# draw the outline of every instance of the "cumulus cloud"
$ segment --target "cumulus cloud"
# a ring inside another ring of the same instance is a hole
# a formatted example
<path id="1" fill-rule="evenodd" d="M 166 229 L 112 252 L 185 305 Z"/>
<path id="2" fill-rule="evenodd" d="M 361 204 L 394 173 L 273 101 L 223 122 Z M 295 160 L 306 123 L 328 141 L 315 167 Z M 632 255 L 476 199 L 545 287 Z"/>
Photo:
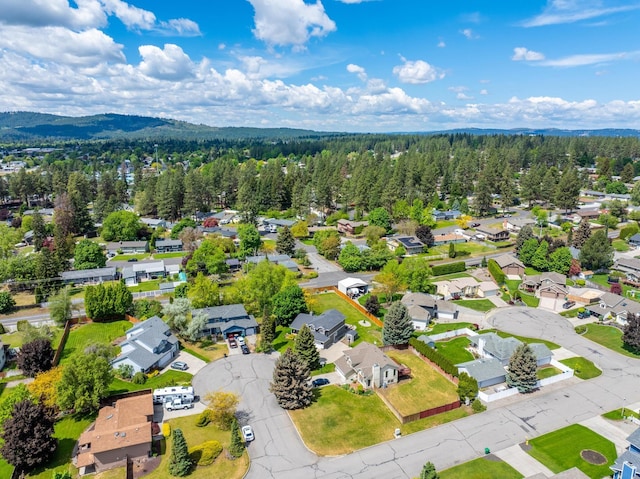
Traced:
<path id="1" fill-rule="evenodd" d="M 163 80 L 182 80 L 192 76 L 194 68 L 194 64 L 179 46 L 172 44 L 165 44 L 163 50 L 153 45 L 143 45 L 138 48 L 140 54 L 143 59 L 139 66 L 140 71 L 147 76 Z"/>
<path id="2" fill-rule="evenodd" d="M 51 26 L 61 26 L 69 28 L 79 29 L 105 26 L 107 18 L 102 5 L 98 0 L 79 0 L 75 2 L 78 7 L 72 7 L 67 0 L 3 0 L 0 10 L 0 23 L 11 25 L 19 25 L 36 27 Z"/>
<path id="3" fill-rule="evenodd" d="M 632 10 L 640 9 L 640 5 L 634 4 L 604 7 L 600 0 L 549 0 L 543 12 L 536 16 L 521 23 L 525 27 L 536 27 L 550 25 L 571 23 L 598 18 Z"/>
<path id="4" fill-rule="evenodd" d="M 544 54 L 530 50 L 524 47 L 514 47 L 514 53 L 512 57 L 512 61 L 539 61 L 544 60 L 545 57 Z"/>
<path id="5" fill-rule="evenodd" d="M 348 64 L 346 68 L 349 73 L 356 73 L 361 81 L 365 81 L 367 80 L 367 76 L 366 72 L 364 68 L 358 65 L 352 64 Z"/>
<path id="6" fill-rule="evenodd" d="M 487 89 L 481 89 L 479 93 L 482 95 L 488 95 L 489 93 Z"/>
<path id="7" fill-rule="evenodd" d="M 446 47 L 446 43 L 442 40 L 440 40 L 437 45 L 437 47 L 441 48 L 445 48 Z"/>
<path id="8" fill-rule="evenodd" d="M 393 67 L 393 72 L 401 82 L 412 84 L 422 84 L 432 82 L 445 77 L 444 72 L 422 60 L 410 61 L 406 59 L 402 58 L 404 64 Z"/>
<path id="9" fill-rule="evenodd" d="M 253 31 L 256 38 L 272 46 L 290 46 L 301 48 L 313 37 L 323 37 L 336 30 L 336 25 L 327 15 L 321 2 L 317 0 L 315 4 L 307 4 L 302 0 L 248 0 L 254 8 L 255 12 L 254 20 L 255 24 Z"/>
<path id="10" fill-rule="evenodd" d="M 104 6 L 106 12 L 110 15 L 115 15 L 123 24 L 129 28 L 137 28 L 145 30 L 149 30 L 155 25 L 156 19 L 155 15 L 151 12 L 131 5 L 121 0 L 101 0 Z"/>
<path id="11" fill-rule="evenodd" d="M 183 18 L 173 19 L 167 21 L 163 21 L 154 29 L 166 35 L 176 35 L 184 37 L 200 36 L 201 34 L 198 24 L 190 19 Z"/>

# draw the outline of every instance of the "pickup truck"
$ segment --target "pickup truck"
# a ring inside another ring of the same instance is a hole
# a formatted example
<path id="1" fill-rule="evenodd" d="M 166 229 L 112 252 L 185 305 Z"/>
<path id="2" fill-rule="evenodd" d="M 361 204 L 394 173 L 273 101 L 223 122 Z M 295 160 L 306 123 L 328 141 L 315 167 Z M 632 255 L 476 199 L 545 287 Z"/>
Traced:
<path id="1" fill-rule="evenodd" d="M 193 402 L 189 402 L 185 401 L 184 403 L 181 399 L 173 399 L 175 400 L 165 403 L 165 408 L 169 411 L 181 409 L 188 409 L 194 407 L 194 406 Z"/>

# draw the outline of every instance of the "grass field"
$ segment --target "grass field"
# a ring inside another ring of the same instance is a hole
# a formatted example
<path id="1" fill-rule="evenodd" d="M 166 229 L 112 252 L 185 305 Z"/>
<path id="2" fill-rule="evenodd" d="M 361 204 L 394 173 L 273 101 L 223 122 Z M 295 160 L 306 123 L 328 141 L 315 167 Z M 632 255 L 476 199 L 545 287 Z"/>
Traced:
<path id="1" fill-rule="evenodd" d="M 537 308 L 539 304 L 540 300 L 540 299 L 532 295 L 526 294 L 521 292 L 520 295 L 521 300 L 528 306 L 531 307 Z"/>
<path id="2" fill-rule="evenodd" d="M 455 251 L 461 256 L 478 255 L 483 253 L 494 252 L 495 249 L 483 244 L 472 242 L 467 242 L 465 243 L 461 243 L 455 244 Z M 448 254 L 449 250 L 449 245 L 447 244 L 433 247 L 429 249 L 429 254 L 433 255 L 436 254 Z"/>
<path id="3" fill-rule="evenodd" d="M 524 273 L 528 276 L 541 274 L 541 272 L 532 267 L 525 267 Z"/>
<path id="4" fill-rule="evenodd" d="M 410 434 L 434 427 L 469 416 L 473 414 L 472 408 L 463 405 L 462 407 L 446 412 L 408 423 L 400 426 L 402 435 L 406 435 Z"/>
<path id="5" fill-rule="evenodd" d="M 134 326 L 130 322 L 122 320 L 104 323 L 91 323 L 73 326 L 71 330 L 62 355 L 61 363 L 67 361 L 74 353 L 83 351 L 89 344 L 110 344 L 117 338 L 124 336 L 127 330 Z"/>
<path id="6" fill-rule="evenodd" d="M 471 309 L 482 312 L 486 312 L 491 310 L 496 307 L 490 300 L 486 299 L 477 299 L 475 300 L 458 300 L 454 301 L 455 304 Z"/>
<path id="7" fill-rule="evenodd" d="M 561 363 L 569 367 L 574 370 L 574 375 L 579 378 L 585 380 L 597 377 L 602 374 L 602 371 L 597 368 L 594 363 L 587 359 L 582 357 L 574 357 L 571 358 L 560 360 Z"/>
<path id="8" fill-rule="evenodd" d="M 115 257 L 111 258 L 111 261 L 127 261 L 131 259 L 136 259 L 139 261 L 150 258 L 152 256 L 148 253 L 140 253 L 138 254 L 126 254 L 116 255 Z"/>
<path id="9" fill-rule="evenodd" d="M 195 427 L 197 415 L 183 417 L 168 420 L 172 430 L 181 429 L 189 448 L 211 440 L 216 440 L 221 443 L 225 450 L 229 447 L 231 435 L 229 431 L 223 431 L 216 428 L 211 424 L 205 427 Z M 191 479 L 240 479 L 244 476 L 249 466 L 249 459 L 247 453 L 235 461 L 227 459 L 224 450 L 212 465 L 197 467 L 187 476 Z M 168 438 L 161 463 L 157 469 L 144 477 L 150 479 L 173 479 L 168 470 L 168 462 L 171 452 L 172 441 Z"/>
<path id="10" fill-rule="evenodd" d="M 583 336 L 601 345 L 621 354 L 631 357 L 636 358 L 640 355 L 631 349 L 627 349 L 622 340 L 622 332 L 620 329 L 610 326 L 601 325 L 596 323 L 587 324 L 587 330 Z"/>
<path id="11" fill-rule="evenodd" d="M 474 360 L 473 354 L 464 348 L 469 345 L 470 341 L 467 337 L 459 337 L 445 341 L 440 341 L 436 343 L 437 351 L 451 361 L 453 365 Z"/>
<path id="12" fill-rule="evenodd" d="M 228 348 L 226 342 L 217 342 L 209 345 L 203 346 L 202 343 L 193 343 L 182 340 L 181 343 L 183 350 L 207 362 L 214 361 L 221 358 L 228 352 Z"/>
<path id="13" fill-rule="evenodd" d="M 588 476 L 594 479 L 599 479 L 610 476 L 611 471 L 609 467 L 617 457 L 616 449 L 613 443 L 591 430 L 581 425 L 575 424 L 528 441 L 532 447 L 529 454 L 546 466 L 554 473 L 558 473 L 576 466 Z M 588 449 L 598 452 L 606 457 L 607 463 L 603 465 L 593 465 L 582 459 L 580 455 L 581 451 Z"/>
<path id="14" fill-rule="evenodd" d="M 190 384 L 193 376 L 189 373 L 170 369 L 161 374 L 151 377 L 143 384 L 135 384 L 131 382 L 122 380 L 118 378 L 114 379 L 109 388 L 110 394 L 117 394 L 132 391 L 136 391 L 146 389 L 154 389 L 177 385 L 186 385 Z"/>
<path id="15" fill-rule="evenodd" d="M 159 284 L 165 281 L 160 279 L 156 279 L 154 280 L 150 280 L 142 282 L 134 286 L 129 286 L 128 288 L 132 293 L 137 292 L 141 292 L 154 291 L 159 289 Z"/>
<path id="16" fill-rule="evenodd" d="M 458 399 L 457 387 L 423 360 L 411 352 L 390 350 L 386 354 L 397 362 L 411 368 L 411 379 L 405 380 L 396 385 L 392 385 L 385 389 L 378 390 L 396 409 L 401 415 L 405 416 L 453 402 Z"/>
<path id="17" fill-rule="evenodd" d="M 433 335 L 438 334 L 459 329 L 470 328 L 472 325 L 472 323 L 462 322 L 457 323 L 441 323 L 435 324 L 429 332 L 427 333 Z"/>
<path id="18" fill-rule="evenodd" d="M 185 256 L 189 253 L 182 251 L 184 252 L 175 252 L 161 253 L 157 253 L 153 254 L 153 259 L 157 259 L 180 258 Z"/>
<path id="19" fill-rule="evenodd" d="M 615 250 L 619 252 L 625 252 L 630 250 L 629 246 L 625 241 L 620 239 L 617 239 L 612 241 L 612 245 Z"/>
<path id="20" fill-rule="evenodd" d="M 620 421 L 627 417 L 635 417 L 636 419 L 640 419 L 640 414 L 628 408 L 620 408 L 615 410 L 602 414 L 602 417 L 612 420 Z"/>
<path id="21" fill-rule="evenodd" d="M 373 344 L 382 344 L 382 337 L 381 328 L 372 323 L 369 319 L 353 306 L 343 299 L 334 293 L 322 293 L 313 297 L 315 303 L 313 307 L 314 314 L 319 314 L 329 309 L 335 309 L 341 312 L 345 315 L 347 323 L 355 326 L 358 334 L 358 338 L 353 345 L 357 345 L 364 340 Z M 367 327 L 361 326 L 358 322 L 362 320 L 370 322 L 371 326 Z"/>
<path id="22" fill-rule="evenodd" d="M 394 430 L 400 426 L 399 422 L 377 395 L 363 396 L 356 395 L 337 386 L 329 386 L 315 389 L 316 399 L 309 408 L 288 411 L 307 447 L 319 455 L 337 455 L 346 454 L 362 448 L 392 439 Z"/>
<path id="23" fill-rule="evenodd" d="M 461 478 L 470 479 L 520 479 L 524 477 L 508 464 L 500 460 L 496 460 L 484 457 L 479 458 L 459 465 L 443 471 L 439 472 L 440 479 L 457 479 Z"/>
<path id="24" fill-rule="evenodd" d="M 17 331 L 0 335 L 0 339 L 4 345 L 9 345 L 10 348 L 21 347 L 24 343 L 24 333 Z M 63 331 L 62 329 L 56 327 L 52 327 L 53 332 L 54 330 L 54 335 L 52 339 L 52 346 L 55 350 L 58 347 Z"/>
<path id="25" fill-rule="evenodd" d="M 537 371 L 537 377 L 539 380 L 548 378 L 563 373 L 559 369 L 553 366 L 547 366 L 545 367 L 539 368 Z"/>

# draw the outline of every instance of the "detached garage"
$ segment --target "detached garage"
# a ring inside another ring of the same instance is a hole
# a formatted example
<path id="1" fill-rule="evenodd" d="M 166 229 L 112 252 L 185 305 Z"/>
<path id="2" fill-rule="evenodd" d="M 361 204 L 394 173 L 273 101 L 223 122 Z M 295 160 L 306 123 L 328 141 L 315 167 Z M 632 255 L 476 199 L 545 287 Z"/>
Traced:
<path id="1" fill-rule="evenodd" d="M 339 281 L 338 284 L 338 290 L 349 297 L 354 298 L 366 294 L 369 290 L 369 285 L 365 282 L 357 278 L 346 278 Z"/>

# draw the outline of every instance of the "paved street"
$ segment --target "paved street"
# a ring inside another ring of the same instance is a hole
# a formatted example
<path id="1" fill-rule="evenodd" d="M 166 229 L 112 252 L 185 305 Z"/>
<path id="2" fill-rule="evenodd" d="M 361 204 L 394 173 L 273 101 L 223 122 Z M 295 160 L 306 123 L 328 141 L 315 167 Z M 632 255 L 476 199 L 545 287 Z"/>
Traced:
<path id="1" fill-rule="evenodd" d="M 302 477 L 317 478 L 411 478 L 417 476 L 426 460 L 432 461 L 439 470 L 482 456 L 486 446 L 493 452 L 505 450 L 526 440 L 567 425 L 589 420 L 605 412 L 622 406 L 640 401 L 640 361 L 624 357 L 596 345 L 574 333 L 572 325 L 565 319 L 553 313 L 527 308 L 503 308 L 488 315 L 488 323 L 511 333 L 551 340 L 595 362 L 604 372 L 600 377 L 587 381 L 573 380 L 530 394 L 491 404 L 486 412 L 336 458 L 317 457 L 304 447 L 287 414 L 279 408 L 268 388 L 274 361 L 272 357 L 256 354 L 223 359 L 207 365 L 194 379 L 194 388 L 200 396 L 217 389 L 232 390 L 242 395 L 240 406 L 242 423 L 252 423 L 257 438 L 249 447 L 252 463 L 248 478 L 298 479 Z"/>

